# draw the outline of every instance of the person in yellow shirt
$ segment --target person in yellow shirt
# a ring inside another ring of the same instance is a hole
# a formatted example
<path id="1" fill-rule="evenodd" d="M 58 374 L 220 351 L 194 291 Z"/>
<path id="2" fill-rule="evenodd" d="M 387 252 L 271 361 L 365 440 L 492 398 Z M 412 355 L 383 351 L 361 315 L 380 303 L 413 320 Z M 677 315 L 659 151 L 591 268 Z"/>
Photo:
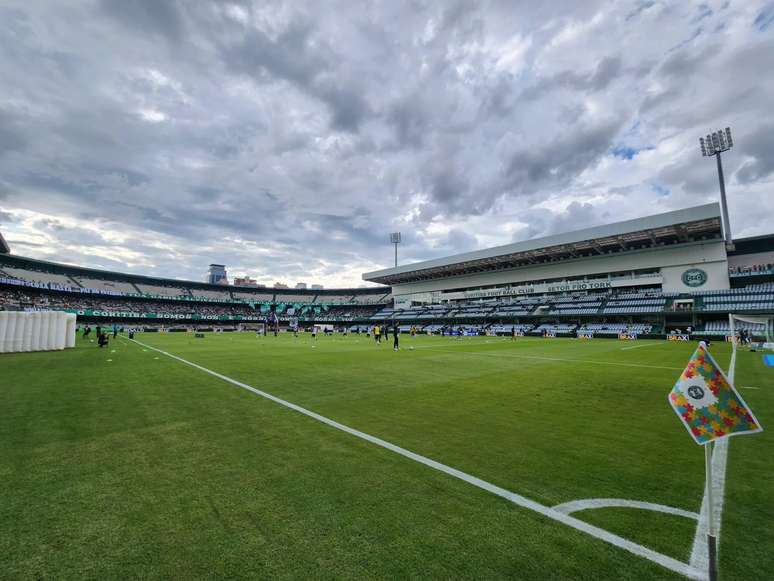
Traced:
<path id="1" fill-rule="evenodd" d="M 375 325 L 373 330 L 374 334 L 374 338 L 376 343 L 379 344 L 381 343 L 381 329 L 379 325 Z"/>

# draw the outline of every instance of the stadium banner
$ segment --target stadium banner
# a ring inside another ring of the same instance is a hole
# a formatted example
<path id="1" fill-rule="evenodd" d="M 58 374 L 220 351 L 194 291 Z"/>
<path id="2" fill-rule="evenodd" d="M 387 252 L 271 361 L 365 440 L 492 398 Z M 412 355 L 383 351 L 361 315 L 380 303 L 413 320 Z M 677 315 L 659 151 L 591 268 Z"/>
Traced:
<path id="1" fill-rule="evenodd" d="M 556 335 L 556 331 L 549 330 L 545 330 L 543 334 L 543 337 L 551 338 L 555 338 L 557 334 Z"/>
<path id="2" fill-rule="evenodd" d="M 687 334 L 669 334 L 671 335 L 667 335 L 667 340 L 670 341 L 681 341 L 686 342 L 690 340 L 690 336 Z"/>
<path id="3" fill-rule="evenodd" d="M 725 335 L 725 341 L 728 342 L 733 342 L 735 341 L 735 337 L 731 335 Z"/>
<path id="4" fill-rule="evenodd" d="M 635 333 L 628 332 L 626 333 L 619 333 L 618 335 L 618 339 L 628 341 L 633 340 L 637 340 L 638 338 L 637 334 Z"/>
<path id="5" fill-rule="evenodd" d="M 668 396 L 669 403 L 697 444 L 704 445 L 719 439 L 736 435 L 761 432 L 762 428 L 750 409 L 706 348 L 706 344 L 702 341 L 691 357 L 686 367 L 674 385 Z"/>
<path id="6" fill-rule="evenodd" d="M 531 285 L 511 286 L 480 290 L 465 291 L 453 293 L 444 293 L 442 298 L 482 298 L 515 295 L 524 295 L 544 293 L 584 291 L 626 287 L 639 285 L 643 284 L 643 278 L 647 278 L 648 284 L 656 284 L 662 282 L 662 275 L 653 275 L 646 277 L 611 279 L 594 279 L 575 281 L 562 281 L 554 283 L 544 283 Z"/>
<path id="7" fill-rule="evenodd" d="M 262 317 L 257 317 L 241 315 L 205 315 L 190 313 L 142 313 L 127 311 L 114 311 L 83 309 L 85 310 L 67 309 L 46 309 L 52 311 L 61 311 L 74 314 L 85 317 L 126 318 L 163 320 L 168 319 L 178 320 L 182 319 L 187 320 L 218 321 L 262 321 Z"/>
<path id="8" fill-rule="evenodd" d="M 576 334 L 579 339 L 583 339 L 585 340 L 594 338 L 594 333 L 589 331 L 580 331 Z"/>

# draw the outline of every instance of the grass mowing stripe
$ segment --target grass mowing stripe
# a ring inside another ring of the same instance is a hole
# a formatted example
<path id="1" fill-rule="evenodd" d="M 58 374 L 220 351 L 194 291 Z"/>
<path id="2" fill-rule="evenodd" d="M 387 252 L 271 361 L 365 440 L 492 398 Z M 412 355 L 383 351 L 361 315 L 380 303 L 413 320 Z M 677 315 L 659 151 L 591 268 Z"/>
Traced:
<path id="1" fill-rule="evenodd" d="M 371 435 L 349 427 L 319 414 L 216 372 L 175 355 L 133 339 L 130 341 L 197 369 L 224 381 L 260 396 L 334 428 L 374 444 L 417 462 L 466 482 L 481 489 L 501 497 L 517 505 L 528 509 L 625 550 L 654 562 L 672 571 L 693 579 L 705 580 L 705 573 L 687 564 L 597 527 L 456 469 L 410 451 Z"/>
<path id="2" fill-rule="evenodd" d="M 528 359 L 587 364 L 598 365 L 607 365 L 656 369 L 678 370 L 681 371 L 685 368 L 679 367 L 660 366 L 656 365 L 598 361 L 570 359 L 540 356 L 522 355 L 513 354 L 466 351 L 462 352 L 478 356 L 487 356 Z M 417 347 L 417 349 L 425 349 L 451 353 L 458 353 L 455 351 L 451 351 L 435 347 Z"/>

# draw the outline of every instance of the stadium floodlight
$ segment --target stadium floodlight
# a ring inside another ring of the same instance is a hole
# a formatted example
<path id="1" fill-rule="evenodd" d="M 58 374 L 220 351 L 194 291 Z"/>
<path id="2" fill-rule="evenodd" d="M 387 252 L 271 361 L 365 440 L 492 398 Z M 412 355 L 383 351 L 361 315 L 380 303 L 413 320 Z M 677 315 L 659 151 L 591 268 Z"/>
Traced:
<path id="1" fill-rule="evenodd" d="M 398 264 L 397 252 L 398 244 L 401 243 L 401 232 L 395 232 L 390 234 L 390 239 L 391 243 L 395 245 L 395 268 Z"/>
<path id="2" fill-rule="evenodd" d="M 724 175 L 722 165 L 721 154 L 730 150 L 733 146 L 733 141 L 730 127 L 726 127 L 724 131 L 720 130 L 699 138 L 701 151 L 703 157 L 716 157 L 720 189 L 720 196 L 723 226 L 723 233 L 727 246 L 731 246 L 732 242 L 731 231 L 725 189 Z"/>

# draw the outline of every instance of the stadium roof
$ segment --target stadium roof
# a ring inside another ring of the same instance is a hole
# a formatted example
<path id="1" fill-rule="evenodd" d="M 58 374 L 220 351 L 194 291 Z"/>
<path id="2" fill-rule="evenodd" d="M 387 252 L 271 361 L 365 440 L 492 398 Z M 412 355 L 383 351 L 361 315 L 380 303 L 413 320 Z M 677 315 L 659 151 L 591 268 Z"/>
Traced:
<path id="1" fill-rule="evenodd" d="M 0 233 L 0 254 L 9 254 L 10 252 L 10 248 L 9 246 L 2 235 L 2 233 Z"/>
<path id="2" fill-rule="evenodd" d="M 728 251 L 728 256 L 736 256 L 774 251 L 774 234 L 763 235 L 737 239 L 733 239 L 734 248 Z"/>
<path id="3" fill-rule="evenodd" d="M 542 263 L 596 256 L 708 239 L 722 239 L 719 204 L 712 203 L 704 205 L 541 238 L 410 264 L 363 274 L 363 280 L 385 284 L 397 284 L 457 276 L 476 272 L 512 269 Z"/>

